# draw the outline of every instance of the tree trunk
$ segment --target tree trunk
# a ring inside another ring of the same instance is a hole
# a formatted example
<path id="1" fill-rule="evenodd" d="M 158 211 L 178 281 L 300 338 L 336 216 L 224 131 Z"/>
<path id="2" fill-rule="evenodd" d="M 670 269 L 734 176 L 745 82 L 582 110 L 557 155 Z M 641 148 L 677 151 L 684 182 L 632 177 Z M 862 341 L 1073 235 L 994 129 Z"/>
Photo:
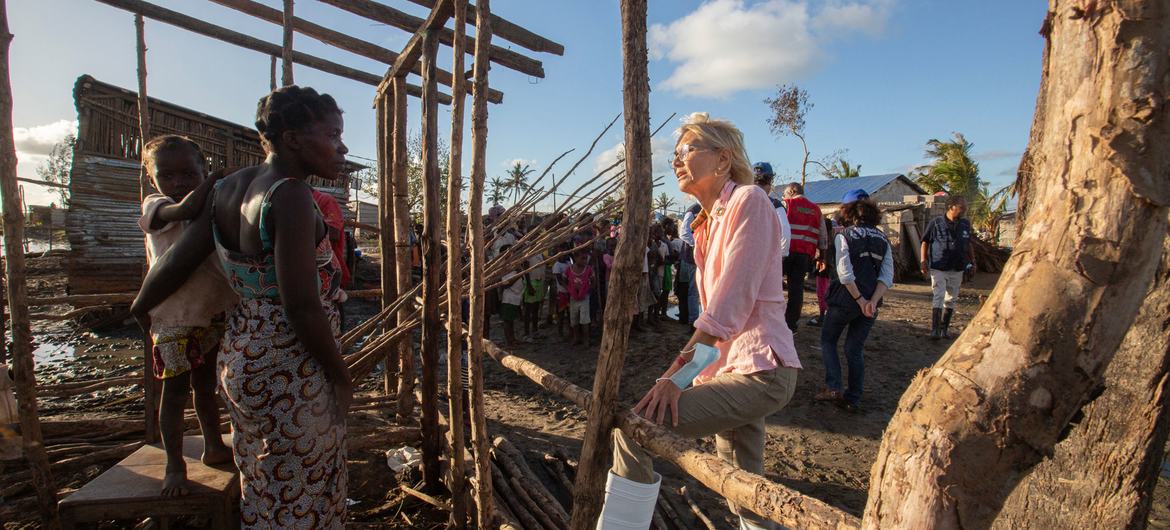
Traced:
<path id="1" fill-rule="evenodd" d="M 1170 237 L 1164 241 L 1161 267 L 1137 317 L 1105 372 L 1105 390 L 1083 410 L 1084 416 L 1072 429 L 1071 434 L 1056 446 L 1054 456 L 1040 464 L 1025 478 L 1008 499 L 994 527 L 1001 529 L 1033 529 L 1037 520 L 1056 528 L 1140 529 L 1145 527 L 1161 465 L 1170 422 L 1170 415 L 1165 414 L 1170 390 Z"/>
<path id="2" fill-rule="evenodd" d="M 1163 106 L 1170 95 L 1170 5 L 1153 1 L 1085 2 L 1052 0 L 1051 40 L 1045 62 L 1036 125 L 1043 128 L 1030 145 L 1032 209 L 1025 229 L 995 291 L 960 338 L 934 367 L 921 373 L 910 385 L 885 433 L 872 473 L 864 521 L 865 528 L 989 528 L 1011 490 L 1057 443 L 1069 422 L 1102 383 L 1103 375 L 1151 285 L 1166 235 L 1170 185 L 1170 122 Z"/>
<path id="3" fill-rule="evenodd" d="M 12 112 L 13 105 L 9 67 L 9 51 L 13 36 L 8 28 L 6 0 L 0 0 L 0 199 L 3 207 L 4 271 L 7 282 L 7 303 L 11 318 L 13 344 L 12 351 L 12 371 L 15 377 L 15 391 L 25 458 L 29 464 L 32 481 L 37 492 L 37 503 L 43 527 L 49 529 L 61 528 L 57 512 L 57 497 L 42 436 L 38 412 L 31 329 L 27 301 L 26 264 L 22 244 L 24 237 L 24 222 L 16 179 L 17 161 L 13 136 Z"/>
<path id="4" fill-rule="evenodd" d="M 646 34 L 647 20 L 647 0 L 621 0 L 624 111 L 625 121 L 626 174 L 623 234 L 619 241 L 608 292 L 634 293 L 638 290 L 644 256 L 652 189 L 651 151 L 649 117 L 649 84 Z M 611 432 L 615 425 L 614 414 L 632 317 L 636 312 L 637 296 L 612 296 L 604 311 L 604 326 L 593 389 L 593 399 L 589 404 L 587 425 L 573 499 L 573 511 L 570 524 L 571 530 L 587 530 L 594 527 L 601 511 L 604 485 L 611 446 Z"/>

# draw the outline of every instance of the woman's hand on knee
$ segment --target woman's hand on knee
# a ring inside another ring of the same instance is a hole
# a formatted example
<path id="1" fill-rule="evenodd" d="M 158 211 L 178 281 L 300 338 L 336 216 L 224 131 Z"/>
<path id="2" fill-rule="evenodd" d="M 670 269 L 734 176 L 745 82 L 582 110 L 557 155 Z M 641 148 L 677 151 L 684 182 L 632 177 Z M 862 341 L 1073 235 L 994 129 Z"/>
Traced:
<path id="1" fill-rule="evenodd" d="M 661 425 L 668 411 L 671 416 L 671 426 L 678 426 L 678 403 L 682 390 L 670 380 L 665 377 L 657 381 L 655 385 L 632 410 L 634 414 L 640 415 L 649 420 Z"/>

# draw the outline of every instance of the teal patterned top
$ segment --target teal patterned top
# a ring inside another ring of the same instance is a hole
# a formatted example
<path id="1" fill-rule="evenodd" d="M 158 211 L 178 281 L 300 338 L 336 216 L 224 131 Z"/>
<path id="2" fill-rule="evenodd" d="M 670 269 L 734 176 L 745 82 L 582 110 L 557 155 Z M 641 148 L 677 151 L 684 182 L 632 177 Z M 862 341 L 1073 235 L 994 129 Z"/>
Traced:
<path id="1" fill-rule="evenodd" d="M 280 296 L 277 281 L 273 244 L 267 228 L 267 219 L 271 204 L 271 195 L 284 183 L 295 179 L 285 178 L 274 183 L 267 191 L 262 199 L 259 222 L 259 233 L 262 249 L 260 255 L 248 255 L 225 248 L 220 241 L 220 233 L 212 215 L 212 225 L 216 249 L 229 283 L 233 289 L 241 298 L 279 300 Z M 333 252 L 327 236 L 317 243 L 316 260 L 318 275 L 318 288 L 323 298 L 327 300 L 332 299 L 340 289 L 340 272 L 333 263 Z M 215 193 L 223 183 L 222 180 L 215 185 Z"/>

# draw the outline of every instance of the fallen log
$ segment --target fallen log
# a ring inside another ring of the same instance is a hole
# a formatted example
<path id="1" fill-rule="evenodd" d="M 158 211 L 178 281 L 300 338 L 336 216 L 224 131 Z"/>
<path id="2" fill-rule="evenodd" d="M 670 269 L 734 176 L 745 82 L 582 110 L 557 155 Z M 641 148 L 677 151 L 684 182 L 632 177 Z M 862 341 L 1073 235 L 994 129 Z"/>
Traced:
<path id="1" fill-rule="evenodd" d="M 546 514 L 549 520 L 555 523 L 561 528 L 567 528 L 568 515 L 558 501 L 544 487 L 534 473 L 523 460 L 523 456 L 505 439 L 498 436 L 493 442 L 495 459 L 510 476 L 514 486 L 524 498 L 526 496 L 534 501 L 533 506 L 537 510 Z"/>
<path id="2" fill-rule="evenodd" d="M 807 496 L 755 474 L 740 469 L 700 449 L 694 441 L 684 439 L 670 431 L 634 415 L 626 409 L 615 413 L 618 426 L 646 449 L 676 465 L 730 502 L 768 519 L 791 527 L 844 529 L 861 527 L 859 519 L 816 498 Z M 502 365 L 584 408 L 590 403 L 591 393 L 574 385 L 531 362 L 508 353 L 489 341 L 483 340 L 484 350 Z"/>
<path id="3" fill-rule="evenodd" d="M 496 499 L 499 506 L 507 506 L 527 530 L 541 530 L 546 528 L 552 530 L 556 527 L 546 527 L 539 523 L 525 506 L 504 476 L 494 459 L 491 465 L 492 482 L 494 490 L 497 494 Z M 506 503 L 498 503 L 501 497 Z"/>
<path id="4" fill-rule="evenodd" d="M 432 496 L 414 489 L 404 484 L 399 486 L 403 492 L 417 499 L 433 506 L 437 508 L 448 512 L 452 510 L 450 503 L 442 501 Z"/>

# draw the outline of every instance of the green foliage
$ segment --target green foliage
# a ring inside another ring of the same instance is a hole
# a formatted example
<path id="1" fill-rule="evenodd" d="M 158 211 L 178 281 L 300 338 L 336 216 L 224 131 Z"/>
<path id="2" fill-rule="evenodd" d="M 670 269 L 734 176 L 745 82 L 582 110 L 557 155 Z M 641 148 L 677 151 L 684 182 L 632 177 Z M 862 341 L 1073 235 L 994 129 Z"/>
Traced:
<path id="1" fill-rule="evenodd" d="M 855 178 L 860 176 L 861 164 L 855 166 L 843 158 L 839 157 L 829 163 L 828 167 L 823 167 L 821 174 L 827 178 L 833 179 Z"/>
<path id="2" fill-rule="evenodd" d="M 654 208 L 660 210 L 663 216 L 667 215 L 667 210 L 673 207 L 676 203 L 676 201 L 666 193 L 662 192 L 654 201 Z"/>
<path id="3" fill-rule="evenodd" d="M 960 133 L 954 132 L 952 142 L 933 139 L 927 141 L 926 156 L 933 160 L 929 164 L 917 167 L 912 173 L 912 177 L 929 193 L 943 191 L 951 195 L 960 195 L 965 197 L 971 202 L 979 196 L 982 182 L 979 178 L 979 166 L 971 156 L 973 144 Z"/>
<path id="4" fill-rule="evenodd" d="M 523 165 L 517 160 L 510 169 L 505 173 L 505 181 L 507 184 L 507 188 L 513 200 L 513 207 L 517 203 L 520 197 L 531 187 L 527 180 L 528 175 L 535 172 L 527 163 Z"/>
<path id="5" fill-rule="evenodd" d="M 493 206 L 501 204 L 506 198 L 508 189 L 508 183 L 500 177 L 493 177 L 489 182 L 490 189 L 486 190 L 485 200 L 489 205 Z"/>
<path id="6" fill-rule="evenodd" d="M 48 158 L 35 170 L 37 175 L 44 181 L 68 186 L 70 182 L 70 176 L 73 158 L 73 151 L 76 144 L 76 135 L 70 134 L 52 147 Z M 52 187 L 54 191 L 59 195 L 61 207 L 68 207 L 69 199 L 69 188 Z"/>

